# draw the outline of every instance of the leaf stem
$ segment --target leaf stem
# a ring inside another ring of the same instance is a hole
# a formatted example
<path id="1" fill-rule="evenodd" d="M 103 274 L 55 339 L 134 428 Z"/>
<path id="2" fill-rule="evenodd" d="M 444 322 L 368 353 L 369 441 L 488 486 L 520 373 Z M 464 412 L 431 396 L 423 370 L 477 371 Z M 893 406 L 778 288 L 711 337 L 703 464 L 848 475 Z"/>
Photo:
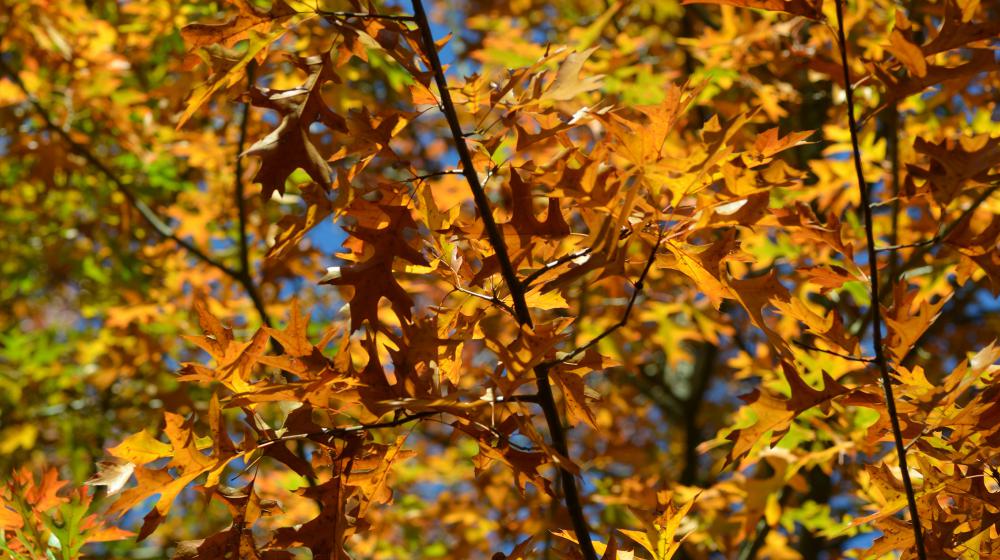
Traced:
<path id="1" fill-rule="evenodd" d="M 888 362 L 884 353 L 881 329 L 881 300 L 879 294 L 878 259 L 874 236 L 872 213 L 870 205 L 870 190 L 864 177 L 854 110 L 853 90 L 850 75 L 847 47 L 847 40 L 844 28 L 843 7 L 844 0 L 835 0 L 837 23 L 837 33 L 844 79 L 849 126 L 853 152 L 853 159 L 861 200 L 861 211 L 863 215 L 866 237 L 871 297 L 870 310 L 875 361 L 879 369 L 891 425 L 914 535 L 914 542 L 918 558 L 922 560 L 927 560 L 916 499 L 906 460 L 906 448 L 903 441 L 899 418 L 896 408 Z"/>

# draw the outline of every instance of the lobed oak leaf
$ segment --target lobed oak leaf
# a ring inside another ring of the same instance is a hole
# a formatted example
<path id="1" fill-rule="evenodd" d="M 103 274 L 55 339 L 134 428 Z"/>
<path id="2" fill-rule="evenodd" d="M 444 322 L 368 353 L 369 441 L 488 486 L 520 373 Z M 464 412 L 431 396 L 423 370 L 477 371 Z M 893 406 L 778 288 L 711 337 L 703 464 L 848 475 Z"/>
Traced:
<path id="1" fill-rule="evenodd" d="M 779 137 L 779 127 L 774 127 L 757 135 L 751 150 L 741 154 L 742 161 L 750 168 L 768 163 L 778 153 L 798 146 L 816 143 L 805 140 L 816 131 L 792 132 L 783 137 Z"/>
<path id="2" fill-rule="evenodd" d="M 730 229 L 712 244 L 705 246 L 682 245 L 676 242 L 668 241 L 664 246 L 674 258 L 671 260 L 658 256 L 657 259 L 663 266 L 677 270 L 693 280 L 698 289 L 707 296 L 716 310 L 720 308 L 723 300 L 733 298 L 733 294 L 724 278 L 726 262 L 739 259 L 740 246 L 735 230 Z"/>
<path id="3" fill-rule="evenodd" d="M 896 285 L 894 294 L 893 305 L 883 316 L 889 335 L 886 341 L 886 345 L 889 352 L 896 360 L 902 360 L 910 351 L 927 330 L 938 318 L 944 305 L 951 299 L 951 292 L 934 303 L 926 299 L 921 299 L 914 310 L 914 303 L 919 294 L 916 290 L 907 294 L 905 281 Z"/>
<path id="4" fill-rule="evenodd" d="M 678 538 L 682 523 L 695 502 L 695 498 L 679 506 L 673 505 L 672 496 L 666 496 L 667 504 L 658 515 L 652 515 L 648 512 L 633 509 L 633 513 L 642 520 L 645 526 L 643 530 L 619 529 L 617 530 L 637 543 L 657 560 L 670 560 L 678 551 L 687 534 Z"/>
<path id="5" fill-rule="evenodd" d="M 378 317 L 378 305 L 382 298 L 387 298 L 397 317 L 410 319 L 413 301 L 409 293 L 400 286 L 393 274 L 393 262 L 397 257 L 416 265 L 430 265 L 420 252 L 411 247 L 405 236 L 404 231 L 416 229 L 416 224 L 408 208 L 402 206 L 370 205 L 381 210 L 390 219 L 387 226 L 379 228 L 360 226 L 347 230 L 351 236 L 363 242 L 372 249 L 373 256 L 365 262 L 344 267 L 330 267 L 319 283 L 353 287 L 353 293 L 349 298 L 351 317 L 351 332 L 359 330 L 366 320 L 373 329 L 381 329 L 381 323 Z"/>
<path id="6" fill-rule="evenodd" d="M 835 265 L 827 266 L 810 266 L 797 269 L 806 276 L 808 282 L 809 282 L 821 287 L 820 293 L 825 294 L 831 290 L 840 289 L 845 283 L 853 281 L 860 281 L 860 279 L 842 267 Z"/>
<path id="7" fill-rule="evenodd" d="M 921 92 L 929 88 L 950 80 L 966 80 L 984 72 L 994 72 L 1000 69 L 1000 65 L 991 49 L 976 48 L 970 49 L 970 55 L 965 59 L 965 63 L 952 67 L 936 65 L 927 65 L 926 70 L 922 75 L 907 75 L 899 77 L 877 64 L 872 67 L 874 75 L 885 85 L 885 92 L 881 104 L 861 120 L 865 120 L 878 113 L 887 107 L 910 96 Z"/>
<path id="8" fill-rule="evenodd" d="M 211 75 L 206 81 L 198 83 L 188 96 L 185 108 L 178 119 L 176 130 L 182 128 L 198 109 L 203 105 L 220 89 L 227 89 L 244 79 L 246 75 L 245 71 L 251 61 L 284 32 L 280 31 L 266 35 L 251 31 L 245 50 L 241 51 L 214 44 L 203 47 L 197 51 L 198 56 L 211 68 Z"/>
<path id="9" fill-rule="evenodd" d="M 184 26 L 181 30 L 181 34 L 191 50 L 218 43 L 224 46 L 229 47 L 242 40 L 254 31 L 265 34 L 269 31 L 273 24 L 299 13 L 283 0 L 274 0 L 269 10 L 264 10 L 256 6 L 252 0 L 228 0 L 229 3 L 237 8 L 238 13 L 227 21 L 218 23 L 194 23 Z"/>
<path id="10" fill-rule="evenodd" d="M 914 150 L 930 158 L 930 164 L 927 168 L 914 164 L 907 164 L 908 173 L 916 178 L 925 180 L 933 198 L 942 205 L 948 205 L 965 189 L 976 184 L 986 184 L 1000 181 L 1000 171 L 996 171 L 1000 163 L 1000 137 L 992 138 L 988 135 L 980 135 L 973 137 L 963 137 L 957 142 L 949 140 L 936 143 L 918 137 L 914 143 Z"/>
<path id="11" fill-rule="evenodd" d="M 806 410 L 829 401 L 848 392 L 846 388 L 838 383 L 824 372 L 823 377 L 824 383 L 822 389 L 814 389 L 804 382 L 794 366 L 783 360 L 781 365 L 790 389 L 789 397 L 785 399 L 765 390 L 757 389 L 742 398 L 747 404 L 755 417 L 751 425 L 734 430 L 725 438 L 734 443 L 726 458 L 726 466 L 744 457 L 766 434 L 771 433 L 770 441 L 775 441 L 787 432 L 794 418 Z"/>
<path id="12" fill-rule="evenodd" d="M 394 444 L 383 445 L 375 444 L 369 448 L 367 457 L 354 459 L 352 470 L 347 473 L 346 485 L 358 487 L 363 497 L 359 514 L 363 518 L 370 505 L 388 503 L 392 497 L 392 492 L 388 485 L 388 477 L 395 463 L 416 455 L 415 451 L 402 449 L 407 436 L 398 436 Z"/>
<path id="13" fill-rule="evenodd" d="M 144 430 L 127 437 L 118 445 L 108 449 L 108 453 L 118 459 L 138 465 L 143 465 L 171 455 L 171 446 L 154 438 L 148 431 Z"/>
<path id="14" fill-rule="evenodd" d="M 325 188 L 317 183 L 311 183 L 300 187 L 301 196 L 306 204 L 306 213 L 302 215 L 298 214 L 294 215 L 288 214 L 282 217 L 277 224 L 279 232 L 275 237 L 274 242 L 268 249 L 264 259 L 270 263 L 281 262 L 291 255 L 301 242 L 312 229 L 321 224 L 349 199 L 350 185 L 338 185 L 336 198 L 332 199 Z"/>
<path id="15" fill-rule="evenodd" d="M 544 465 L 552 462 L 552 457 L 547 453 L 539 451 L 525 451 L 511 447 L 509 443 L 505 442 L 496 447 L 489 442 L 493 439 L 493 434 L 482 434 L 479 440 L 479 453 L 472 459 L 477 475 L 487 469 L 494 461 L 498 461 L 510 468 L 513 473 L 515 485 L 522 496 L 526 493 L 528 482 L 532 483 L 548 495 L 552 495 L 552 486 L 549 480 L 542 476 L 539 469 Z M 560 458 L 560 464 L 578 472 L 579 468 L 564 458 Z"/>
<path id="16" fill-rule="evenodd" d="M 561 388 L 566 408 L 566 414 L 571 425 L 581 422 L 586 424 L 594 430 L 598 429 L 595 417 L 588 403 L 588 398 L 592 400 L 599 398 L 599 394 L 587 386 L 581 375 L 568 371 L 563 368 L 556 368 L 550 371 L 551 376 Z"/>
<path id="17" fill-rule="evenodd" d="M 709 224 L 713 227 L 718 228 L 730 225 L 741 226 L 751 228 L 767 215 L 770 201 L 770 191 L 764 191 L 751 194 L 747 197 L 719 204 L 713 208 L 713 211 L 709 218 Z"/>
<path id="18" fill-rule="evenodd" d="M 321 185 L 330 185 L 332 177 L 332 170 L 310 139 L 308 129 L 310 123 L 304 123 L 298 114 L 291 113 L 284 116 L 277 129 L 255 143 L 240 156 L 257 155 L 261 160 L 261 165 L 253 180 L 262 185 L 262 198 L 269 199 L 273 193 L 284 194 L 286 180 L 291 173 L 300 168 L 304 170 L 312 180 Z"/>
<path id="19" fill-rule="evenodd" d="M 944 5 L 944 16 L 934 38 L 921 47 L 923 54 L 928 56 L 978 42 L 997 38 L 1000 34 L 1000 19 L 993 18 L 983 22 L 971 21 L 971 17 L 965 17 L 962 6 L 975 6 L 975 3 L 967 3 L 960 0 L 945 0 Z"/>
<path id="20" fill-rule="evenodd" d="M 308 331 L 310 315 L 302 315 L 299 300 L 295 297 L 291 303 L 291 307 L 288 324 L 284 330 L 280 330 L 268 327 L 267 330 L 271 337 L 280 342 L 285 354 L 295 357 L 303 357 L 311 355 L 315 346 L 308 340 Z"/>
<path id="21" fill-rule="evenodd" d="M 352 452 L 345 451 L 343 459 L 334 464 L 334 476 L 328 480 L 315 486 L 300 488 L 296 493 L 313 500 L 321 506 L 317 516 L 299 526 L 278 528 L 267 546 L 279 550 L 303 546 L 310 550 L 314 558 L 328 558 L 332 560 L 348 560 L 352 557 L 344 550 L 345 540 L 358 530 L 366 527 L 365 523 L 359 519 L 359 506 L 356 491 L 345 484 L 346 477 L 342 475 L 343 464 L 350 461 L 353 456 Z"/>
<path id="22" fill-rule="evenodd" d="M 266 136 L 256 142 L 240 156 L 255 155 L 261 157 L 261 164 L 252 181 L 262 184 L 262 197 L 268 200 L 274 192 L 284 195 L 286 178 L 295 170 L 302 168 L 312 180 L 326 189 L 331 188 L 333 171 L 311 140 L 309 129 L 314 122 L 320 122 L 333 131 L 348 132 L 346 120 L 332 111 L 323 99 L 321 89 L 326 82 L 340 83 L 329 55 L 304 58 L 293 58 L 294 64 L 307 73 L 308 77 L 300 87 L 290 90 L 251 89 L 250 100 L 253 105 L 269 108 L 280 113 L 283 117 L 278 127 Z"/>

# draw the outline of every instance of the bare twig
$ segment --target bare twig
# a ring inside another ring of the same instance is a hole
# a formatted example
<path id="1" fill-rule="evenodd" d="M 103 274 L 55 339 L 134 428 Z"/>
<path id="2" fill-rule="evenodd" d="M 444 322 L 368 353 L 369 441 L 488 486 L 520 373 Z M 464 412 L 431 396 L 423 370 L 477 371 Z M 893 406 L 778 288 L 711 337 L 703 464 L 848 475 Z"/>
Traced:
<path id="1" fill-rule="evenodd" d="M 569 253 L 547 263 L 537 270 L 528 275 L 523 281 L 523 285 L 525 290 L 529 289 L 533 282 L 546 273 L 561 265 L 568 263 L 580 258 L 588 255 L 593 251 L 593 247 L 590 247 Z"/>
<path id="2" fill-rule="evenodd" d="M 463 174 L 462 170 L 458 169 L 449 169 L 436 172 L 422 175 L 418 175 L 407 179 L 402 180 L 402 182 L 415 182 L 422 181 L 427 179 L 441 176 L 452 175 L 458 174 L 459 175 Z"/>
<path id="3" fill-rule="evenodd" d="M 240 270 L 245 274 L 249 274 L 250 268 L 247 229 L 247 213 L 243 177 L 243 160 L 241 156 L 245 150 L 248 133 L 250 105 L 249 101 L 244 101 L 241 108 L 241 118 L 237 148 L 237 155 L 235 165 L 235 195 L 238 211 L 239 233 L 239 252 Z M 252 89 L 254 81 L 255 62 L 251 61 L 246 70 L 248 87 Z"/>
<path id="4" fill-rule="evenodd" d="M 247 230 L 247 215 L 245 191 L 243 180 L 243 159 L 241 155 L 245 150 L 248 135 L 250 102 L 246 100 L 242 106 L 242 110 L 235 168 L 235 184 L 234 195 L 236 199 L 238 211 L 239 243 L 239 273 L 237 279 L 247 292 L 263 324 L 270 327 L 272 323 L 257 286 L 253 279 L 252 270 L 249 260 L 249 248 Z M 251 62 L 247 69 L 248 88 L 253 86 L 255 69 L 255 63 Z M 272 339 L 271 344 L 279 354 L 283 351 L 282 347 L 276 340 Z"/>
<path id="5" fill-rule="evenodd" d="M 409 15 L 393 14 L 382 14 L 367 12 L 333 11 L 316 10 L 316 14 L 325 18 L 338 19 L 348 19 L 352 18 L 363 19 L 378 19 L 392 21 L 415 21 L 414 17 Z"/>
<path id="6" fill-rule="evenodd" d="M 947 238 L 952 232 L 957 227 L 969 219 L 976 210 L 991 196 L 1000 188 L 998 185 L 993 185 L 980 193 L 962 213 L 959 217 L 952 221 L 942 224 L 935 236 L 929 239 L 917 242 L 906 244 L 898 244 L 878 248 L 877 251 L 894 251 L 906 248 L 926 248 L 925 250 L 915 253 L 916 257 L 912 256 L 906 262 L 906 268 L 912 267 L 916 262 L 916 260 L 924 256 L 933 246 Z"/>
<path id="7" fill-rule="evenodd" d="M 912 269 L 919 263 L 921 259 L 939 243 L 948 237 L 954 230 L 972 217 L 976 210 L 1000 188 L 1000 184 L 995 183 L 979 194 L 958 218 L 942 225 L 937 234 L 930 240 L 913 244 L 916 248 L 898 270 L 901 275 L 905 275 L 907 271 Z M 858 333 L 865 331 L 868 327 L 872 316 L 869 313 L 851 327 L 851 332 Z M 886 286 L 886 290 L 883 294 L 883 300 L 891 291 L 891 284 Z M 906 246 L 897 246 L 884 249 L 904 248 Z"/>
<path id="8" fill-rule="evenodd" d="M 871 294 L 870 309 L 875 362 L 879 369 L 894 438 L 895 446 L 913 528 L 916 552 L 920 560 L 926 560 L 926 555 L 916 499 L 906 460 L 906 452 L 894 398 L 891 378 L 888 363 L 884 353 L 881 329 L 882 319 L 879 292 L 879 276 L 869 189 L 863 174 L 857 127 L 854 112 L 853 90 L 851 84 L 846 37 L 843 20 L 843 0 L 835 0 L 838 39 L 844 78 L 848 117 L 853 151 L 853 159 L 861 200 L 861 211 L 863 215 L 866 234 Z"/>
<path id="9" fill-rule="evenodd" d="M 514 310 L 502 300 L 495 296 L 484 294 L 455 285 L 454 289 L 459 292 L 468 295 L 490 302 L 490 303 L 499 307 L 512 316 L 516 317 Z"/>
<path id="10" fill-rule="evenodd" d="M 310 432 L 285 435 L 276 438 L 260 440 L 256 443 L 258 448 L 270 446 L 281 442 L 321 437 L 342 439 L 360 433 L 378 429 L 396 427 L 443 414 L 454 414 L 444 410 L 426 410 L 415 412 L 402 412 L 402 409 L 397 409 L 397 416 L 391 420 L 340 427 L 330 428 L 317 432 Z M 516 395 L 509 397 L 499 397 L 488 400 L 489 404 L 532 403 L 538 403 L 538 395 Z M 530 451 L 531 449 L 514 443 L 495 429 L 478 422 L 473 421 L 463 417 L 467 421 L 473 422 L 477 426 L 485 430 L 514 448 L 523 451 Z"/>
<path id="11" fill-rule="evenodd" d="M 520 325 L 532 326 L 532 319 L 526 303 L 524 287 L 517 277 L 502 234 L 493 217 L 489 200 L 480 182 L 460 124 L 437 51 L 431 27 L 421 0 L 412 0 L 415 18 L 420 31 L 425 52 L 441 96 L 441 109 L 448 123 L 462 166 L 463 173 L 468 183 L 489 240 L 493 248 L 503 278 L 511 295 L 516 318 Z M 560 465 L 559 471 L 564 500 L 584 560 L 597 560 L 598 556 L 593 546 L 583 507 L 574 476 L 566 467 Z M 564 457 L 568 457 L 568 449 L 562 423 L 552 391 L 548 367 L 538 365 L 535 369 L 538 398 L 556 451 Z"/>
<path id="12" fill-rule="evenodd" d="M 792 344 L 801 348 L 809 350 L 821 352 L 847 360 L 868 363 L 874 363 L 875 359 L 871 358 L 859 357 L 844 354 L 834 351 L 813 346 L 797 340 L 793 340 Z"/>
<path id="13" fill-rule="evenodd" d="M 545 363 L 548 368 L 562 363 L 566 363 L 595 345 L 618 329 L 626 325 L 637 298 L 642 293 L 645 279 L 654 261 L 663 237 L 662 228 L 658 234 L 657 240 L 646 261 L 643 269 L 634 285 L 634 289 L 627 303 L 621 318 L 615 323 L 584 344 L 576 348 L 561 358 Z"/>

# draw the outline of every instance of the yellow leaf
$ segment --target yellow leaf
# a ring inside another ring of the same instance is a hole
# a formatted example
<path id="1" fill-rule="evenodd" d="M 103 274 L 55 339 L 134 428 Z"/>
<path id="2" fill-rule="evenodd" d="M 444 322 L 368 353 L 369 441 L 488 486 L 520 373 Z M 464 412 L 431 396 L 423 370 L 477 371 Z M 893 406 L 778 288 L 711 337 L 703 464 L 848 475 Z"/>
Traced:
<path id="1" fill-rule="evenodd" d="M 108 449 L 108 453 L 113 456 L 138 465 L 142 465 L 164 457 L 172 456 L 172 449 L 170 445 L 156 439 L 148 432 L 144 430 L 125 438 L 118 446 Z"/>
<path id="2" fill-rule="evenodd" d="M 927 72 L 927 64 L 921 49 L 916 45 L 910 42 L 904 37 L 900 31 L 894 30 L 890 36 L 890 46 L 886 48 L 906 67 L 910 74 L 920 77 L 926 76 Z"/>

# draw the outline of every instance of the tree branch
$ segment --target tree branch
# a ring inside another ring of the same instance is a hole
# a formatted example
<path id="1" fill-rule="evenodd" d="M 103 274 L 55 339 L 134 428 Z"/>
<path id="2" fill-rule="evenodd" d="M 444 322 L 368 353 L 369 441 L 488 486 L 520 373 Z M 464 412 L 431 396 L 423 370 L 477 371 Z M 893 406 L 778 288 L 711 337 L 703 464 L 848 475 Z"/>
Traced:
<path id="1" fill-rule="evenodd" d="M 877 256 L 873 228 L 872 212 L 870 206 L 870 191 L 864 177 L 856 123 L 847 49 L 847 38 L 844 30 L 843 13 L 843 0 L 835 0 L 838 39 L 844 78 L 848 117 L 853 153 L 853 159 L 861 200 L 861 211 L 863 215 L 866 235 L 871 295 L 870 309 L 875 362 L 879 369 L 894 438 L 895 446 L 911 519 L 917 555 L 920 560 L 926 560 L 926 554 L 915 495 L 907 464 L 905 447 L 895 403 L 889 367 L 884 352 L 881 329 L 881 312 Z"/>
<path id="2" fill-rule="evenodd" d="M 414 17 L 409 15 L 395 14 L 381 14 L 370 12 L 331 11 L 317 10 L 315 13 L 325 18 L 338 19 L 347 19 L 351 18 L 366 19 L 377 19 L 391 21 L 415 21 Z"/>
<path id="3" fill-rule="evenodd" d="M 876 361 L 872 358 L 858 357 L 840 353 L 835 351 L 821 348 L 793 339 L 792 344 L 801 348 L 809 350 L 821 352 L 847 360 L 868 363 L 873 363 Z"/>
<path id="4" fill-rule="evenodd" d="M 912 247 L 916 248 L 898 270 L 903 275 L 917 265 L 921 259 L 939 243 L 945 239 L 959 226 L 969 219 L 982 204 L 1000 188 L 1000 184 L 993 183 L 990 187 L 980 193 L 958 218 L 952 221 L 942 224 L 937 234 L 932 239 L 907 245 L 899 245 L 881 248 L 876 250 L 893 250 Z M 858 333 L 862 332 L 868 328 L 871 314 L 864 316 L 859 323 L 854 323 L 851 328 L 851 332 Z M 891 292 L 891 285 L 887 285 L 883 297 Z M 854 325 L 859 325 L 856 329 Z"/>
<path id="5" fill-rule="evenodd" d="M 167 224 L 122 181 L 114 171 L 83 145 L 75 141 L 65 129 L 56 124 L 41 102 L 31 93 L 15 71 L 0 58 L 0 72 L 9 77 L 20 89 L 48 129 L 57 134 L 69 147 L 72 152 L 81 157 L 108 179 L 153 230 L 162 237 L 173 241 L 197 259 L 218 270 L 245 288 L 263 324 L 271 326 L 272 322 L 249 272 L 248 251 L 246 235 L 246 212 L 243 192 L 241 159 L 237 157 L 236 168 L 236 195 L 239 210 L 240 248 L 240 267 L 235 269 L 214 258 L 187 240 L 182 238 Z M 245 104 L 241 126 L 238 153 L 242 153 L 246 138 L 248 108 Z"/>
<path id="6" fill-rule="evenodd" d="M 537 270 L 528 275 L 523 282 L 524 289 L 528 290 L 534 281 L 549 271 L 559 266 L 573 261 L 579 258 L 589 255 L 592 251 L 593 247 L 583 249 L 566 254 L 554 260 L 547 263 Z"/>
<path id="7" fill-rule="evenodd" d="M 241 109 L 241 118 L 237 148 L 237 155 L 235 163 L 235 187 L 234 191 L 238 210 L 239 238 L 239 255 L 240 271 L 247 276 L 250 272 L 248 238 L 247 233 L 247 213 L 245 197 L 245 190 L 243 180 L 243 160 L 242 155 L 245 149 L 248 133 L 250 105 L 249 101 L 243 101 Z M 253 88 L 256 62 L 251 61 L 246 70 L 248 88 Z"/>
<path id="8" fill-rule="evenodd" d="M 175 231 L 158 216 L 151 208 L 138 198 L 131 188 L 127 185 L 105 164 L 84 146 L 76 142 L 64 128 L 57 125 L 44 107 L 27 88 L 17 73 L 0 58 L 0 72 L 6 75 L 15 83 L 44 122 L 47 128 L 58 135 L 70 148 L 72 152 L 81 157 L 105 176 L 137 211 L 146 223 L 162 237 L 173 241 L 199 260 L 219 270 L 233 279 L 239 279 L 239 272 L 216 260 L 188 241 L 178 236 Z"/>
<path id="9" fill-rule="evenodd" d="M 372 423 L 330 428 L 317 432 L 308 432 L 281 436 L 273 439 L 261 440 L 257 442 L 257 447 L 265 447 L 280 442 L 318 437 L 345 438 L 357 433 L 378 429 L 396 427 L 442 414 L 454 414 L 444 410 L 425 410 L 414 412 L 403 412 L 403 409 L 396 409 L 397 416 L 391 420 Z M 539 403 L 538 395 L 515 395 L 507 398 L 501 397 L 485 400 L 491 404 L 530 403 Z M 493 435 L 500 438 L 506 443 L 519 450 L 528 451 L 528 448 L 514 444 L 505 436 L 494 429 L 477 422 L 475 424 L 488 431 Z"/>
<path id="10" fill-rule="evenodd" d="M 425 52 L 441 96 L 441 107 L 449 126 L 462 166 L 462 170 L 471 190 L 489 240 L 493 248 L 504 280 L 510 292 L 517 321 L 524 326 L 532 326 L 532 320 L 525 299 L 524 287 L 517 277 L 500 230 L 494 219 L 488 198 L 478 178 L 458 117 L 435 45 L 433 34 L 422 1 L 412 0 L 415 18 L 420 31 Z M 588 526 L 574 476 L 566 467 L 560 466 L 559 470 L 566 508 L 575 532 L 584 560 L 597 560 L 598 556 L 593 546 Z M 548 367 L 540 365 L 535 370 L 538 396 L 553 443 L 554 449 L 564 457 L 568 457 L 568 449 L 562 423 L 552 391 Z"/>
<path id="11" fill-rule="evenodd" d="M 485 230 L 500 266 L 501 274 L 512 296 L 514 308 L 521 323 L 531 326 L 532 322 L 521 284 L 516 275 L 504 239 L 491 211 L 489 200 L 481 184 L 463 133 L 436 48 L 431 28 L 421 0 L 413 0 L 415 18 L 420 30 L 426 54 L 441 96 L 441 108 L 449 125 L 462 166 L 462 171 L 472 192 L 475 203 L 483 221 Z"/>
<path id="12" fill-rule="evenodd" d="M 906 244 L 896 244 L 876 249 L 881 252 L 892 251 L 908 248 L 919 248 L 923 250 L 914 252 L 907 260 L 904 267 L 909 268 L 915 265 L 917 260 L 925 255 L 933 246 L 947 238 L 953 230 L 967 220 L 987 199 L 997 191 L 1000 186 L 992 185 L 977 196 L 958 218 L 950 222 L 943 223 L 934 237 L 922 241 Z"/>

